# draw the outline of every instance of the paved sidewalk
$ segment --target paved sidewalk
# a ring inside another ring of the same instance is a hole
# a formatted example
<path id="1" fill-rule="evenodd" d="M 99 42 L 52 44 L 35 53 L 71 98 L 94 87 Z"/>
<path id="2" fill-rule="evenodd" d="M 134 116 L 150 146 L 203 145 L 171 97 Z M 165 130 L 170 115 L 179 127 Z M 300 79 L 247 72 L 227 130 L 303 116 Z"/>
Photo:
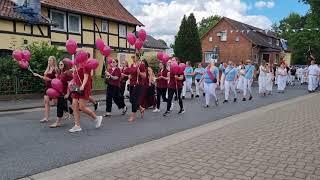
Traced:
<path id="1" fill-rule="evenodd" d="M 44 107 L 43 102 L 43 98 L 42 100 L 40 96 L 39 99 L 28 99 L 20 100 L 0 101 L 0 112 L 13 111 L 22 110 L 27 109 L 40 108 Z M 98 94 L 100 95 L 96 95 L 92 96 L 98 101 L 105 101 L 105 95 L 103 94 Z"/>
<path id="2" fill-rule="evenodd" d="M 299 180 L 303 179 L 320 180 L 320 113 L 319 108 L 320 94 L 313 94 L 286 101 L 277 103 L 236 115 L 195 128 L 188 130 L 154 141 L 70 165 L 35 175 L 25 179 L 62 179 L 88 180 L 137 179 L 151 180 L 156 179 L 236 179 L 282 179 Z"/>

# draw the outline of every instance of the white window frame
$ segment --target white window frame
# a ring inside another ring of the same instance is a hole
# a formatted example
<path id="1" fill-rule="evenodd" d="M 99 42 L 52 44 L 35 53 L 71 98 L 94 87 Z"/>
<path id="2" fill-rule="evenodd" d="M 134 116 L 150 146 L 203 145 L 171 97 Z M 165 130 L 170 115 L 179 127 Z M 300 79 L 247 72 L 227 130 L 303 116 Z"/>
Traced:
<path id="1" fill-rule="evenodd" d="M 278 40 L 276 40 L 276 46 L 280 46 L 280 41 Z"/>
<path id="2" fill-rule="evenodd" d="M 213 40 L 213 38 L 211 37 L 209 37 L 209 42 L 212 42 Z"/>
<path id="3" fill-rule="evenodd" d="M 61 11 L 54 10 L 50 10 L 50 15 L 52 21 L 53 19 L 53 17 L 52 13 L 59 13 L 64 15 L 64 29 L 61 29 L 54 26 L 51 26 L 52 31 L 53 30 L 62 31 L 66 32 L 67 30 L 66 15 L 66 13 Z"/>
<path id="4" fill-rule="evenodd" d="M 227 31 L 221 31 L 220 33 L 221 37 L 220 35 L 220 41 L 225 42 L 227 41 Z"/>
<path id="5" fill-rule="evenodd" d="M 217 53 L 209 52 L 204 52 L 204 57 L 205 63 L 211 63 L 212 61 L 212 60 L 216 63 L 218 59 L 218 54 Z M 207 59 L 207 55 L 211 56 L 210 57 L 210 59 Z M 214 56 L 217 58 L 212 58 Z"/>
<path id="6" fill-rule="evenodd" d="M 126 25 L 119 24 L 118 28 L 119 26 L 119 37 L 125 38 L 127 36 L 126 32 L 127 34 L 126 29 Z M 121 34 L 121 29 L 120 31 L 121 27 L 124 27 L 124 31 L 125 29 L 124 34 Z"/>
<path id="7" fill-rule="evenodd" d="M 238 42 L 240 41 L 240 36 L 236 36 L 236 37 L 235 41 Z"/>
<path id="8" fill-rule="evenodd" d="M 82 24 L 81 20 L 81 16 L 76 14 L 73 14 L 69 13 L 68 16 L 68 28 L 69 32 L 75 33 L 79 33 L 80 35 L 81 31 L 81 22 Z M 70 16 L 77 17 L 79 18 L 79 24 L 78 22 L 79 27 L 79 31 L 78 32 L 76 31 L 71 31 L 70 29 L 70 25 L 69 27 L 70 23 Z"/>
<path id="9" fill-rule="evenodd" d="M 108 32 L 108 30 L 109 25 L 108 21 L 102 21 L 101 28 L 101 32 Z M 106 27 L 107 29 L 103 29 L 103 25 L 106 24 Z"/>

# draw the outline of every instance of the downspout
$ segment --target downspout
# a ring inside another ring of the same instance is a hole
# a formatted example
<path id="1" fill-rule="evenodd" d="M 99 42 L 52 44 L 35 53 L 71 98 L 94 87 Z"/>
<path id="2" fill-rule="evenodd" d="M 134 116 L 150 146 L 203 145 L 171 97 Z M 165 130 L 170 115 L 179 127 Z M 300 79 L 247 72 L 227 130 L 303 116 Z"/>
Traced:
<path id="1" fill-rule="evenodd" d="M 251 50 L 251 57 L 252 61 L 254 56 L 253 55 L 253 48 L 254 50 L 257 46 L 258 48 L 258 45 L 256 45 L 252 47 Z M 259 64 L 259 60 L 258 58 L 258 62 Z"/>

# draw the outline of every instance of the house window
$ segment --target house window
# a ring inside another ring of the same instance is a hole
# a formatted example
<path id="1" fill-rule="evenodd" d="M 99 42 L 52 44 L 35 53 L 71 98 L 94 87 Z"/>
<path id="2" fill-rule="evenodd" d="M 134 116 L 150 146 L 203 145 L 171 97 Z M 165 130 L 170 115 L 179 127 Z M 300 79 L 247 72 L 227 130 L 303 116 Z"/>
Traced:
<path id="1" fill-rule="evenodd" d="M 78 33 L 80 33 L 81 26 L 80 17 L 79 15 L 69 14 L 68 17 L 68 24 L 69 32 Z"/>
<path id="2" fill-rule="evenodd" d="M 212 42 L 213 41 L 212 37 L 209 37 L 209 42 Z"/>
<path id="3" fill-rule="evenodd" d="M 119 25 L 119 37 L 126 37 L 126 26 L 124 25 Z"/>
<path id="4" fill-rule="evenodd" d="M 55 25 L 56 26 L 52 26 L 52 28 L 53 30 L 66 31 L 66 14 L 64 12 L 56 11 L 52 10 L 51 13 L 51 19 Z"/>
<path id="5" fill-rule="evenodd" d="M 276 63 L 279 64 L 280 62 L 280 58 L 279 54 L 276 54 Z"/>
<path id="6" fill-rule="evenodd" d="M 12 53 L 12 50 L 4 49 L 0 49 L 0 58 L 5 57 L 11 57 Z"/>
<path id="7" fill-rule="evenodd" d="M 239 38 L 240 40 L 239 36 L 236 36 L 236 37 L 235 41 L 238 42 L 239 42 Z"/>
<path id="8" fill-rule="evenodd" d="M 220 41 L 227 41 L 227 31 L 223 31 L 221 32 L 220 33 Z"/>
<path id="9" fill-rule="evenodd" d="M 108 22 L 106 21 L 102 21 L 102 32 L 108 32 Z"/>
<path id="10" fill-rule="evenodd" d="M 279 46 L 280 44 L 279 40 L 276 41 L 276 46 Z"/>
<path id="11" fill-rule="evenodd" d="M 272 45 L 272 38 L 267 39 L 269 40 L 269 44 Z"/>

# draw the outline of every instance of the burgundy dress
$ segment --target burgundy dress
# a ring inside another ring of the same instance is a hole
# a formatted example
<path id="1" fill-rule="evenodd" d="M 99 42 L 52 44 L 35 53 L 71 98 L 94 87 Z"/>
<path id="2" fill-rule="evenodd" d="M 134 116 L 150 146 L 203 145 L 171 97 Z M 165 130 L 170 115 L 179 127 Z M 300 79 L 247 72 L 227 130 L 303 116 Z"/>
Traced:
<path id="1" fill-rule="evenodd" d="M 156 107 L 155 87 L 151 84 L 150 86 L 149 82 L 149 78 L 150 78 L 149 72 L 150 71 L 146 70 L 146 77 L 143 81 L 142 90 L 142 94 L 141 98 L 140 105 L 144 108 Z"/>
<path id="2" fill-rule="evenodd" d="M 52 88 L 51 84 L 51 80 L 55 79 L 56 77 L 56 71 L 54 70 L 50 73 L 45 74 L 45 77 L 51 79 L 49 81 L 45 81 L 45 94 L 46 92 L 49 88 Z"/>
<path id="3" fill-rule="evenodd" d="M 78 86 L 81 87 L 82 84 L 84 79 L 84 74 L 88 74 L 89 75 L 88 80 L 85 86 L 82 94 L 74 93 L 72 93 L 72 98 L 75 99 L 83 99 L 88 100 L 91 95 L 92 84 L 91 71 L 90 69 L 82 67 L 81 67 L 74 71 L 73 76 L 73 83 Z"/>

